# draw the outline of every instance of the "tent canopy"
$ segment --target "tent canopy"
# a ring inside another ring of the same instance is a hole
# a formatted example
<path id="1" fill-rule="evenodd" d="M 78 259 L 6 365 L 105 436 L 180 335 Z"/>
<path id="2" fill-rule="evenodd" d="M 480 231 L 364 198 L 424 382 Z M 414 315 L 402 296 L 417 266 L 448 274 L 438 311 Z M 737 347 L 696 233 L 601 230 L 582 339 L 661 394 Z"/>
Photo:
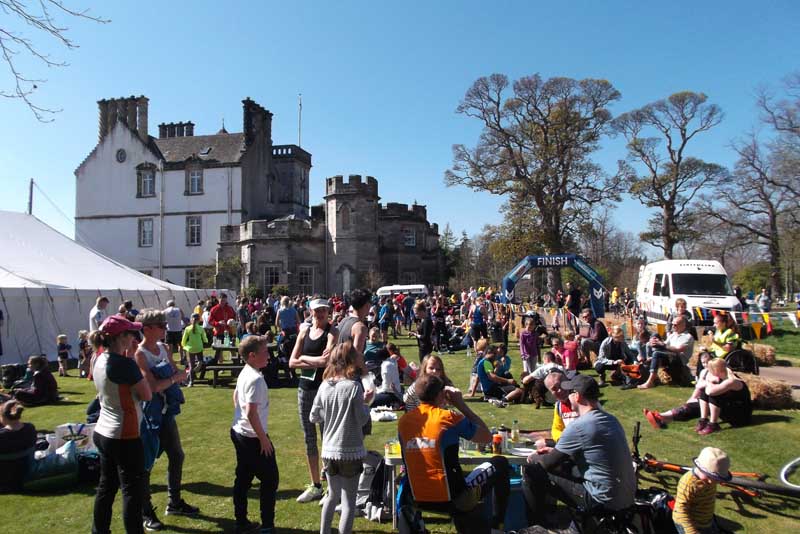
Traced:
<path id="1" fill-rule="evenodd" d="M 100 295 L 110 298 L 109 313 L 114 313 L 124 300 L 133 300 L 135 308 L 165 308 L 167 300 L 174 299 L 185 314 L 189 314 L 198 300 L 210 297 L 213 289 L 192 289 L 165 282 L 138 272 L 77 243 L 30 215 L 0 210 L 0 308 L 3 312 L 4 323 L 0 328 L 0 341 L 2 348 L 0 363 L 23 363 L 30 354 L 47 354 L 51 360 L 56 358 L 56 335 L 65 333 L 73 347 L 73 356 L 77 357 L 77 332 L 89 328 L 89 312 Z"/>

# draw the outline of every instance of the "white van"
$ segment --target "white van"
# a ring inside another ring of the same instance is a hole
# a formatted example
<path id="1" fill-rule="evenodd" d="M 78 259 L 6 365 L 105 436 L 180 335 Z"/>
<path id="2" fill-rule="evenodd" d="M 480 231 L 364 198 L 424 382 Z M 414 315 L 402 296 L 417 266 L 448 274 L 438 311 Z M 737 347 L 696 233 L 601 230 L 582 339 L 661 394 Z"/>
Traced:
<path id="1" fill-rule="evenodd" d="M 688 310 L 693 314 L 695 326 L 708 325 L 712 323 L 713 317 L 709 309 L 740 312 L 742 308 L 740 302 L 734 295 L 730 281 L 725 270 L 719 262 L 712 260 L 664 260 L 641 266 L 637 288 L 636 299 L 639 310 L 645 313 L 650 324 L 666 323 L 667 316 L 676 309 L 675 302 L 678 298 L 683 298 L 687 303 Z M 701 308 L 703 316 L 700 318 L 695 308 Z"/>
<path id="2" fill-rule="evenodd" d="M 409 294 L 416 297 L 424 297 L 428 295 L 428 291 L 426 286 L 422 284 L 414 284 L 410 285 L 393 285 L 380 287 L 377 291 L 377 296 L 384 296 L 397 295 L 401 293 L 405 294 Z"/>

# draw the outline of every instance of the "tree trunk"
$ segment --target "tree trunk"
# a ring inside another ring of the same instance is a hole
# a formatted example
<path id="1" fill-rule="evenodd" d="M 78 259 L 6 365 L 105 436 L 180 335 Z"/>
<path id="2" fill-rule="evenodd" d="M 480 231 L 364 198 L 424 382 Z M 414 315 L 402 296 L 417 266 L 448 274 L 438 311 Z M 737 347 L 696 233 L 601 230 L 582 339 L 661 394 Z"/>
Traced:
<path id="1" fill-rule="evenodd" d="M 674 212 L 666 207 L 663 210 L 662 239 L 662 244 L 665 259 L 673 259 L 675 244 L 672 229 L 673 231 Z"/>

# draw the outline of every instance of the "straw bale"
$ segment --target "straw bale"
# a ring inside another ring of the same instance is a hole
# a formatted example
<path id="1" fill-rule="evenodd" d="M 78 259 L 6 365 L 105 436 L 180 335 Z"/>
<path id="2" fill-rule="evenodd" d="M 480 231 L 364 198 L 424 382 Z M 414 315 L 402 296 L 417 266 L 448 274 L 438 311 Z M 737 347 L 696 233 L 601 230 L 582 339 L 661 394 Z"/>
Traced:
<path id="1" fill-rule="evenodd" d="M 752 352 L 756 358 L 760 366 L 764 366 L 766 367 L 775 365 L 776 361 L 776 352 L 774 347 L 768 345 L 755 343 L 751 343 L 745 347 Z"/>
<path id="2" fill-rule="evenodd" d="M 737 375 L 747 384 L 750 391 L 752 401 L 755 407 L 763 409 L 784 409 L 791 408 L 794 403 L 792 396 L 792 389 L 790 385 L 784 382 L 766 378 L 756 375 L 740 373 Z"/>

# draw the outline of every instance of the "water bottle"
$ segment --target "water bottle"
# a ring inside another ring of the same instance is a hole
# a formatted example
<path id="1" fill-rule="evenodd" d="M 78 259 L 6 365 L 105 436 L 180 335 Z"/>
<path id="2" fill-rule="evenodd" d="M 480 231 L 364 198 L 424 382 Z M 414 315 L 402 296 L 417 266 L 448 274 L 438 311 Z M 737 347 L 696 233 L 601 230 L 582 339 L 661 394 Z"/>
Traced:
<path id="1" fill-rule="evenodd" d="M 224 345 L 229 347 L 231 342 L 229 332 L 226 331 L 224 335 Z"/>
<path id="2" fill-rule="evenodd" d="M 519 432 L 519 425 L 518 420 L 514 419 L 512 424 L 511 431 L 511 441 L 515 443 L 519 441 L 520 437 Z"/>

